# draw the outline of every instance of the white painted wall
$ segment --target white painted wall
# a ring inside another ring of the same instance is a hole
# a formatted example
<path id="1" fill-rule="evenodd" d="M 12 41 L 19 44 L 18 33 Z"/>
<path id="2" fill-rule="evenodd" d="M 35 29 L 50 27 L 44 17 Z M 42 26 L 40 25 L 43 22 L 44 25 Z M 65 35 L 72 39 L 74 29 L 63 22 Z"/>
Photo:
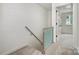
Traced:
<path id="1" fill-rule="evenodd" d="M 49 10 L 48 13 L 48 27 L 52 27 L 52 10 Z"/>
<path id="2" fill-rule="evenodd" d="M 26 4 L 16 4 L 12 3 L 14 4 L 0 4 L 0 54 L 6 54 L 15 50 L 18 48 L 19 48 L 25 45 L 29 45 L 33 47 L 35 47 L 39 49 L 40 49 L 40 43 L 38 43 L 37 39 L 36 41 L 34 37 L 30 35 L 28 31 L 25 29 L 25 25 L 26 25 L 33 31 L 36 36 L 37 34 L 37 37 L 39 37 L 41 41 L 43 38 L 43 34 L 42 36 L 43 32 L 43 28 L 47 26 L 48 18 L 48 14 L 47 10 L 46 10 L 40 6 L 36 4 L 28 4 L 30 3 Z"/>

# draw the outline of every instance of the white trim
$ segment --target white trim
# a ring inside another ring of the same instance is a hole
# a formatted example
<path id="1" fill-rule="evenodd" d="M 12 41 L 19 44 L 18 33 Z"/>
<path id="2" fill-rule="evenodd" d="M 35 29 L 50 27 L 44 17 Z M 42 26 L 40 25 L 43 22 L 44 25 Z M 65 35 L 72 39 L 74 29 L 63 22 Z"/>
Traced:
<path id="1" fill-rule="evenodd" d="M 77 13 L 77 4 L 75 2 L 73 5 L 73 45 L 76 49 L 77 47 L 77 18 L 78 20 Z"/>
<path id="2" fill-rule="evenodd" d="M 79 21 L 79 4 L 77 4 L 77 47 L 79 47 L 79 36 L 78 38 L 79 34 L 79 23 L 78 25 Z M 79 51 L 79 48 L 78 49 Z"/>

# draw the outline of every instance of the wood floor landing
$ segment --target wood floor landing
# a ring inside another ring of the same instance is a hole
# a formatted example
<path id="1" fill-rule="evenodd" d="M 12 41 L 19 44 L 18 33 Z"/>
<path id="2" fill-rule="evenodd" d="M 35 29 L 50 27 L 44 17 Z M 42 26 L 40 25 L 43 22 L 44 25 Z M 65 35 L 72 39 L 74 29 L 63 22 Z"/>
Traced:
<path id="1" fill-rule="evenodd" d="M 34 48 L 27 46 L 26 46 L 22 48 L 17 50 L 17 51 L 14 52 L 8 55 L 41 55 L 41 52 L 37 50 Z"/>

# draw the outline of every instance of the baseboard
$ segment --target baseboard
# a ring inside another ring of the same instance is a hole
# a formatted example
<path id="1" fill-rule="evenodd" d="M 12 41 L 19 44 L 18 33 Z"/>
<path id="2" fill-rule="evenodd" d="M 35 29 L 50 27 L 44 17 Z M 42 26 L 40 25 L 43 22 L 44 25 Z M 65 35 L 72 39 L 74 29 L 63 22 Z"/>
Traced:
<path id="1" fill-rule="evenodd" d="M 7 55 L 23 47 L 27 46 L 27 44 L 26 44 L 19 46 L 15 48 L 9 50 L 3 53 L 0 54 L 2 55 Z"/>

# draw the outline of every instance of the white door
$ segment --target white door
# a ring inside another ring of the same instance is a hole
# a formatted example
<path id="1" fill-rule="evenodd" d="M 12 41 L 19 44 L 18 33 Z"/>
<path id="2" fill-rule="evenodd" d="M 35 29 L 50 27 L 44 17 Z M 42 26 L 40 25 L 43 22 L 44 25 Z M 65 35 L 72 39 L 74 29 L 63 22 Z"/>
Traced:
<path id="1" fill-rule="evenodd" d="M 63 45 L 67 47 L 73 47 L 73 4 L 66 4 L 68 5 L 64 5 L 56 7 L 56 37 L 57 41 L 58 41 Z"/>

